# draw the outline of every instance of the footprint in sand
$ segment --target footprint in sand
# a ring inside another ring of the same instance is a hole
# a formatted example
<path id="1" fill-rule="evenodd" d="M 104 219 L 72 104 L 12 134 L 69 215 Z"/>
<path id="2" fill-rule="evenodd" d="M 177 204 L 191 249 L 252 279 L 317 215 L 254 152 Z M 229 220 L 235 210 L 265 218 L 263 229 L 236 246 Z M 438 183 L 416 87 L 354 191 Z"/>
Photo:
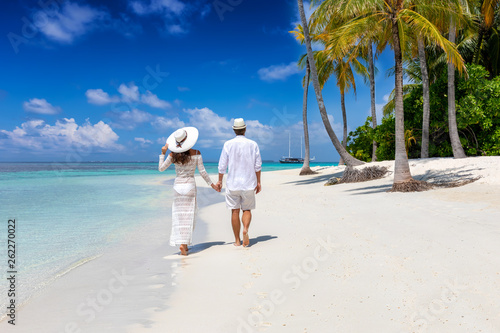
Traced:
<path id="1" fill-rule="evenodd" d="M 250 289 L 253 285 L 253 282 L 250 282 L 245 284 L 242 286 L 246 289 Z"/>
<path id="2" fill-rule="evenodd" d="M 257 292 L 256 295 L 260 298 L 265 299 L 263 298 L 267 298 L 268 294 L 269 293 L 263 292 Z"/>

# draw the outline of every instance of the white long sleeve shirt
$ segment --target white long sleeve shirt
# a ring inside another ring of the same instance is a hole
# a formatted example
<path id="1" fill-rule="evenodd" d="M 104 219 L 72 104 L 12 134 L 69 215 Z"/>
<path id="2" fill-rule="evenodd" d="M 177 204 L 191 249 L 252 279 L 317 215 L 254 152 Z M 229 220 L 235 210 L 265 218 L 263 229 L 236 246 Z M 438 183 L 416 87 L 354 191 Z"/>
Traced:
<path id="1" fill-rule="evenodd" d="M 254 190 L 257 185 L 257 180 L 256 173 L 262 170 L 262 162 L 259 148 L 256 142 L 247 138 L 243 135 L 239 135 L 224 144 L 219 161 L 218 168 L 219 173 L 223 174 L 228 173 L 228 177 L 226 182 L 226 186 L 230 191 L 245 190 Z"/>

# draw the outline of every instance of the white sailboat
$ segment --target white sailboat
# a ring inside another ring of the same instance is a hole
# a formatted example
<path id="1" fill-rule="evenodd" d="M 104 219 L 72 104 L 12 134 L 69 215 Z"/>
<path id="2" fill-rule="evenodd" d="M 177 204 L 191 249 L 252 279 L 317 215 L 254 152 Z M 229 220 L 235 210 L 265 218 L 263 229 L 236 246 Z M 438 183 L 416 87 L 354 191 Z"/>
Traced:
<path id="1" fill-rule="evenodd" d="M 296 157 L 291 157 L 291 134 L 289 131 L 289 152 L 288 157 L 283 157 L 278 161 L 281 163 L 302 163 L 304 162 L 304 158 L 302 156 L 302 144 L 303 138 L 301 135 L 301 146 L 300 144 L 301 150 L 301 156 L 300 158 Z M 311 161 L 315 159 L 315 157 L 314 157 L 311 159 L 308 160 Z"/>

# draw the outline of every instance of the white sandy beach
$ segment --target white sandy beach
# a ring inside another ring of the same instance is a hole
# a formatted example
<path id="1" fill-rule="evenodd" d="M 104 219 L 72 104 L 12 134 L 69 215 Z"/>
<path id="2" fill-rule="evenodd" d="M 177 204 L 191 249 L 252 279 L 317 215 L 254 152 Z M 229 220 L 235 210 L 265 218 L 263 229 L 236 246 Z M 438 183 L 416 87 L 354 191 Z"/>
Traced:
<path id="1" fill-rule="evenodd" d="M 298 170 L 264 172 L 262 178 L 263 191 L 258 196 L 250 231 L 251 247 L 234 247 L 228 211 L 219 193 L 200 198 L 200 220 L 206 223 L 195 230 L 195 244 L 189 257 L 181 257 L 176 250 L 165 244 L 132 243 L 137 269 L 126 273 L 132 278 L 122 283 L 109 266 L 101 275 L 104 280 L 93 280 L 86 264 L 58 280 L 43 294 L 19 311 L 19 323 L 14 329 L 4 321 L 0 325 L 1 332 L 40 332 L 123 332 L 134 333 L 185 332 L 385 332 L 489 332 L 500 332 L 500 157 L 479 157 L 460 160 L 447 158 L 410 161 L 412 175 L 418 180 L 481 176 L 478 181 L 461 187 L 413 193 L 387 193 L 392 184 L 392 175 L 371 182 L 323 186 L 332 175 L 340 176 L 344 167 L 319 168 L 317 176 L 298 176 Z M 78 315 L 71 304 L 69 311 L 58 307 L 66 298 L 85 299 L 83 288 L 89 288 L 99 296 L 112 295 L 109 302 L 84 325 L 70 326 Z M 120 307 L 141 305 L 140 321 L 120 317 Z M 112 262 L 126 263 L 128 259 L 118 253 Z M 174 286 L 172 294 L 162 292 L 165 286 Z M 393 171 L 393 162 L 378 162 L 389 167 Z M 197 184 L 203 189 L 206 185 L 200 177 Z"/>

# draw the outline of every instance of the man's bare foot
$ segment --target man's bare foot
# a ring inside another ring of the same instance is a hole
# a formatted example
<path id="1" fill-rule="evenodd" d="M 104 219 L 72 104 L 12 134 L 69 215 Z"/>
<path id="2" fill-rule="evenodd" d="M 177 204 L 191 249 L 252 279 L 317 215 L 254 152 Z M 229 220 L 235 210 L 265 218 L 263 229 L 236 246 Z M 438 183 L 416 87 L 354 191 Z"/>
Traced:
<path id="1" fill-rule="evenodd" d="M 238 239 L 234 242 L 234 246 L 240 246 L 241 244 L 241 243 L 240 239 Z"/>
<path id="2" fill-rule="evenodd" d="M 183 244 L 179 247 L 179 248 L 181 252 L 181 255 L 187 256 L 188 254 L 188 249 L 187 245 Z"/>
<path id="3" fill-rule="evenodd" d="M 248 232 L 247 230 L 243 230 L 243 247 L 247 247 L 249 244 L 249 239 Z"/>

